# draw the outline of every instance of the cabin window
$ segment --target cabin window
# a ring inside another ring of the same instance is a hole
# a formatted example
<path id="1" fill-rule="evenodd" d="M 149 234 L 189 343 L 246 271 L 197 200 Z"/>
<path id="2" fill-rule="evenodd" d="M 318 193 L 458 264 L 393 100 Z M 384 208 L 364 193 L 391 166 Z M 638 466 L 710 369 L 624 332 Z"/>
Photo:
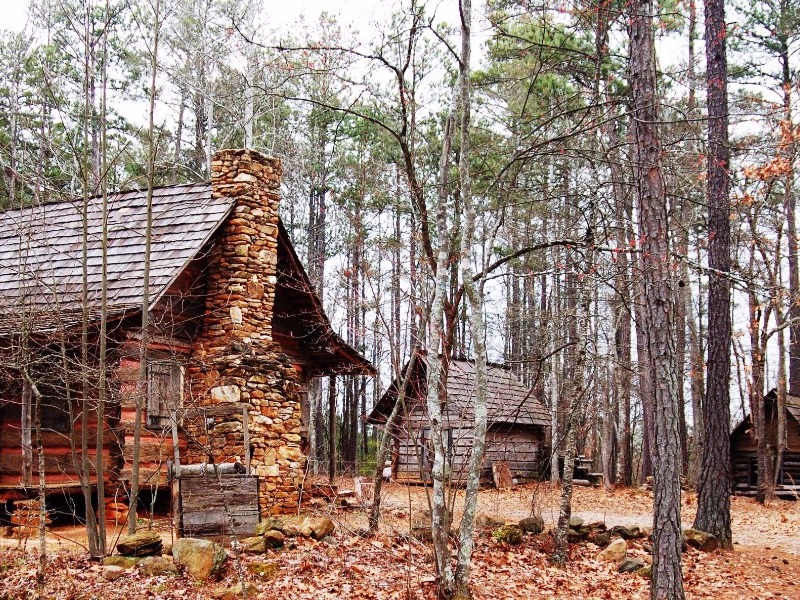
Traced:
<path id="1" fill-rule="evenodd" d="M 165 428 L 171 426 L 171 411 L 178 408 L 182 405 L 183 393 L 183 367 L 178 363 L 170 361 L 155 361 L 148 364 L 147 417 L 147 426 L 151 428 Z"/>
<path id="2" fill-rule="evenodd" d="M 40 406 L 41 422 L 42 429 L 63 433 L 70 431 L 69 407 L 67 396 L 67 391 L 62 383 L 56 384 L 46 382 L 42 382 L 37 386 L 41 395 L 41 402 Z"/>

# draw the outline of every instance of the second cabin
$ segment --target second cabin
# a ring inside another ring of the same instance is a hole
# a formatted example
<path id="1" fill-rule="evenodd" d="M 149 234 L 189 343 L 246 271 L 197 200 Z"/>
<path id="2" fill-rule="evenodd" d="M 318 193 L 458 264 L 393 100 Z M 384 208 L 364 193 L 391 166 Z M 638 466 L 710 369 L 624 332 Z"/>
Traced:
<path id="1" fill-rule="evenodd" d="M 494 468 L 501 464 L 508 465 L 512 479 L 520 483 L 540 478 L 544 473 L 549 454 L 546 444 L 549 416 L 544 406 L 535 399 L 532 391 L 521 384 L 512 371 L 504 366 L 489 364 L 487 374 L 487 398 L 488 428 L 486 438 L 486 453 L 481 474 L 481 483 L 491 483 Z M 399 417 L 392 429 L 394 443 L 392 451 L 392 478 L 399 482 L 424 483 L 429 481 L 433 458 L 430 424 L 426 405 L 428 358 L 424 352 L 418 351 L 415 358 L 406 365 L 400 378 L 394 381 L 368 416 L 368 423 L 384 426 L 397 401 L 400 386 L 406 380 L 405 400 Z M 468 360 L 452 360 L 449 364 L 445 387 L 446 397 L 444 420 L 447 469 L 452 483 L 460 484 L 466 481 L 469 456 L 473 441 L 475 388 L 475 364 Z M 410 366 L 413 371 L 407 375 Z"/>
<path id="2" fill-rule="evenodd" d="M 778 434 L 778 402 L 776 390 L 772 389 L 764 398 L 763 402 L 767 447 L 769 458 L 775 466 L 775 494 L 781 497 L 796 498 L 800 490 L 800 397 L 787 394 L 785 403 L 786 443 L 785 450 L 779 464 L 777 460 Z M 744 495 L 756 495 L 758 475 L 757 446 L 751 415 L 747 415 L 734 429 L 731 434 L 731 459 L 733 492 Z"/>

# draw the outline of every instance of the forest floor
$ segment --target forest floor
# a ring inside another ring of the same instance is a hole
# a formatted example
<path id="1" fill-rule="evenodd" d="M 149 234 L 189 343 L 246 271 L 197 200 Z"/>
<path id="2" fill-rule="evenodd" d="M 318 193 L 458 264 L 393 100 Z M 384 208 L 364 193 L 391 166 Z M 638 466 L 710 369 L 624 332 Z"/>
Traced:
<path id="1" fill-rule="evenodd" d="M 331 542 L 296 538 L 283 550 L 231 560 L 218 581 L 198 583 L 179 575 L 148 577 L 134 569 L 113 583 L 102 578 L 102 567 L 86 559 L 79 545 L 83 529 L 76 527 L 58 528 L 48 534 L 49 561 L 44 597 L 69 599 L 116 598 L 211 598 L 243 577 L 258 588 L 258 598 L 287 600 L 357 598 L 434 599 L 432 555 L 429 546 L 408 536 L 410 525 L 427 507 L 425 488 L 392 484 L 385 487 L 383 522 L 379 535 L 365 538 L 366 511 L 358 508 L 335 508 L 317 509 L 331 517 L 338 527 Z M 768 598 L 800 599 L 800 502 L 776 501 L 765 507 L 748 498 L 733 498 L 734 552 L 703 553 L 690 548 L 682 557 L 687 598 L 753 599 Z M 649 582 L 637 574 L 619 574 L 614 564 L 596 561 L 599 549 L 589 542 L 572 545 L 569 564 L 560 569 L 547 561 L 551 545 L 550 535 L 526 535 L 521 544 L 512 547 L 494 540 L 488 528 L 477 532 L 472 574 L 475 600 L 552 598 L 559 599 L 648 598 Z M 603 521 L 610 527 L 617 524 L 646 526 L 651 522 L 652 493 L 636 488 L 607 493 L 599 489 L 575 488 L 573 513 L 588 522 Z M 488 489 L 480 493 L 478 514 L 514 522 L 535 512 L 541 515 L 549 528 L 557 517 L 559 496 L 545 485 L 523 485 L 507 491 Z M 0 600 L 33 597 L 35 556 L 33 540 L 23 550 L 16 539 L 0 538 Z M 692 524 L 697 500 L 692 492 L 684 494 L 682 517 L 684 528 Z M 629 555 L 645 557 L 640 541 L 629 540 Z M 169 542 L 168 521 L 156 524 Z M 459 498 L 453 504 L 458 515 Z"/>

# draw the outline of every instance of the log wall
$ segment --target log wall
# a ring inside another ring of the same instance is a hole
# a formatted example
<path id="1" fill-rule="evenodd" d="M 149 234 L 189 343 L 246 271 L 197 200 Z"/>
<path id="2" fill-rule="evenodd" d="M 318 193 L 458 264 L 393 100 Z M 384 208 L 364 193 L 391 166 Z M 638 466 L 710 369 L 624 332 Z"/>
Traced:
<path id="1" fill-rule="evenodd" d="M 119 351 L 120 358 L 114 373 L 114 380 L 117 386 L 120 418 L 116 431 L 121 451 L 119 459 L 120 479 L 129 486 L 132 476 L 134 437 L 134 430 L 140 361 L 139 356 L 138 339 L 132 339 L 122 344 Z M 141 430 L 139 472 L 141 488 L 156 487 L 163 488 L 168 486 L 167 462 L 173 458 L 172 426 L 158 427 L 148 427 L 148 411 L 144 410 Z M 148 354 L 154 359 L 168 359 L 184 365 L 188 360 L 188 347 L 179 340 L 169 340 L 159 336 L 155 342 L 149 346 Z M 181 430 L 179 436 L 179 450 L 183 456 L 186 452 L 187 445 L 185 433 Z M 187 387 L 184 391 L 183 406 L 191 405 Z"/>
<path id="2" fill-rule="evenodd" d="M 481 483 L 490 483 L 492 479 L 491 464 L 497 461 L 508 462 L 513 476 L 521 482 L 538 479 L 543 458 L 544 433 L 541 427 L 506 424 L 491 425 L 486 438 L 486 454 L 481 474 Z M 420 483 L 431 480 L 429 474 L 432 463 L 431 450 L 427 442 L 430 438 L 429 421 L 421 403 L 415 403 L 406 418 L 395 428 L 394 435 L 395 440 L 393 461 L 395 481 L 412 483 Z M 472 424 L 463 421 L 454 410 L 444 416 L 447 424 L 445 445 L 448 449 L 448 462 L 452 482 L 459 484 L 466 481 L 469 456 L 472 446 Z"/>
<path id="3" fill-rule="evenodd" d="M 731 463 L 734 491 L 740 491 L 745 492 L 755 490 L 757 477 L 757 443 L 748 417 L 746 422 L 733 432 L 731 438 Z M 779 472 L 778 484 L 793 489 L 800 489 L 800 425 L 787 413 L 787 443 L 788 449 L 784 454 L 783 465 Z M 766 424 L 767 439 L 771 440 L 770 447 L 770 453 L 774 457 L 776 453 L 775 444 L 777 437 L 777 422 L 773 411 L 770 411 Z"/>
<path id="4" fill-rule="evenodd" d="M 8 400 L 0 410 L 0 499 L 24 496 L 23 482 L 22 425 L 18 415 L 21 399 Z M 70 442 L 70 433 L 44 429 L 42 433 L 42 439 L 45 456 L 45 478 L 48 489 L 76 488 L 79 484 L 78 473 L 75 461 L 81 461 L 80 442 L 83 431 L 78 413 L 73 431 L 76 442 L 76 454 L 73 458 Z M 105 441 L 103 459 L 105 469 L 104 480 L 109 489 L 116 487 L 117 477 L 114 431 L 107 424 L 104 431 Z M 89 421 L 88 439 L 89 449 L 88 456 L 93 472 L 96 459 L 96 451 L 97 421 L 94 419 Z M 32 485 L 38 485 L 39 463 L 35 448 L 35 433 L 32 433 Z M 96 484 L 96 477 L 92 476 L 89 482 Z M 80 402 L 73 402 L 77 407 Z"/>

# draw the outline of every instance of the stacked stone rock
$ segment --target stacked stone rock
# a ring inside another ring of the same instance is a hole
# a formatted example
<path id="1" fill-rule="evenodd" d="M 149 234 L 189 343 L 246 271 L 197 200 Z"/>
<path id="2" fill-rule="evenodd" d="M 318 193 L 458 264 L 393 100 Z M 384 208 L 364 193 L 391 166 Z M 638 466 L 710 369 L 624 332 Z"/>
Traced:
<path id="1" fill-rule="evenodd" d="M 38 499 L 31 499 L 27 500 L 18 500 L 14 502 L 14 508 L 10 520 L 13 527 L 11 533 L 13 537 L 24 538 L 34 536 L 40 524 L 41 510 L 41 505 Z M 49 525 L 51 521 L 49 515 L 45 514 L 45 525 Z"/>
<path id="2" fill-rule="evenodd" d="M 278 215 L 281 162 L 249 150 L 226 150 L 216 154 L 212 162 L 212 196 L 236 198 L 233 211 L 221 231 L 210 262 L 204 321 L 188 371 L 193 399 L 197 404 L 206 405 L 243 401 L 251 406 L 249 424 L 253 471 L 259 478 L 260 507 L 263 512 L 276 513 L 289 512 L 296 507 L 305 458 L 301 450 L 301 420 L 298 375 L 290 360 L 273 340 L 271 327 L 277 277 Z M 241 414 L 217 424 L 206 435 L 204 423 L 188 423 L 190 437 L 189 460 L 206 461 L 208 448 L 219 463 L 244 455 Z"/>

